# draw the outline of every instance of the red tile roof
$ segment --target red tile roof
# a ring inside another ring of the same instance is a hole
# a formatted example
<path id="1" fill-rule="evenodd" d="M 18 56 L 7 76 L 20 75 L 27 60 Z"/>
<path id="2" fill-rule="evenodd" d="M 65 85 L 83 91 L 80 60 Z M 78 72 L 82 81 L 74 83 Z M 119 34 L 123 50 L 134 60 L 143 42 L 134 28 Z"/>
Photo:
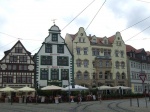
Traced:
<path id="1" fill-rule="evenodd" d="M 142 47 L 141 49 L 137 49 L 136 52 L 136 53 L 140 53 L 143 49 Z"/>
<path id="2" fill-rule="evenodd" d="M 126 45 L 126 52 L 135 51 L 136 53 L 136 49 L 130 45 Z"/>
<path id="3" fill-rule="evenodd" d="M 108 38 L 108 39 L 110 43 L 113 43 L 115 39 L 115 35 L 112 36 Z"/>

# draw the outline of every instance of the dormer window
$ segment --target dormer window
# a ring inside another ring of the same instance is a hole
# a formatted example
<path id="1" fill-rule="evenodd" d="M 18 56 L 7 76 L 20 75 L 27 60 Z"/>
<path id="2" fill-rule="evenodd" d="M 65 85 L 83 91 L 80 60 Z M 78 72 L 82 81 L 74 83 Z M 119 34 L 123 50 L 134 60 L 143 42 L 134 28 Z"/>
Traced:
<path id="1" fill-rule="evenodd" d="M 96 39 L 93 39 L 93 43 L 96 43 Z"/>
<path id="2" fill-rule="evenodd" d="M 104 44 L 108 44 L 108 42 L 105 38 L 104 43 Z"/>
<path id="3" fill-rule="evenodd" d="M 52 41 L 58 41 L 58 34 L 52 34 Z"/>

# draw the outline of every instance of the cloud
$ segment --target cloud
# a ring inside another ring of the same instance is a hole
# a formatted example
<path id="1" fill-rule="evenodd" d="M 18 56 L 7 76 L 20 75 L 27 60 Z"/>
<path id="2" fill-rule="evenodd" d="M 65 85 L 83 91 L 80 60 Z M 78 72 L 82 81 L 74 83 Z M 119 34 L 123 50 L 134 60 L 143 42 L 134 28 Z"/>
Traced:
<path id="1" fill-rule="evenodd" d="M 149 14 L 150 9 L 148 5 L 150 4 L 144 4 L 146 3 L 139 2 L 135 0 L 136 1 L 131 0 L 133 1 L 129 0 L 112 0 L 114 1 L 110 1 L 107 5 L 108 8 L 111 9 L 113 14 L 118 18 L 124 18 L 126 21 L 126 27 L 128 27 L 148 17 L 149 15 L 150 17 L 150 12 Z M 141 30 L 145 29 L 147 26 L 148 28 L 148 26 L 150 22 L 150 18 L 134 26 L 133 28 L 137 28 L 135 29 Z M 149 34 L 150 34 L 149 31 L 144 31 Z M 147 7 L 144 6 L 146 5 Z"/>

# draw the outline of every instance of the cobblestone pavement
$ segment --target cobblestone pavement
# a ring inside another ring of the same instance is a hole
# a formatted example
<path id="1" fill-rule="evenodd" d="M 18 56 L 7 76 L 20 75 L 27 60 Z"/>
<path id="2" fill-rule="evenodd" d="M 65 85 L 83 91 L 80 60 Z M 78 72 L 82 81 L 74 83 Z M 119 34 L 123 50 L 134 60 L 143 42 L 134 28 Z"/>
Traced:
<path id="1" fill-rule="evenodd" d="M 140 98 L 142 99 L 139 99 L 139 108 L 138 106 L 137 99 L 132 99 L 132 103 L 131 105 L 130 99 L 120 100 L 108 100 L 100 102 L 99 101 L 83 102 L 79 103 L 81 104 L 73 103 L 69 103 L 51 104 L 35 104 L 31 103 L 29 104 L 25 104 L 13 103 L 12 105 L 9 103 L 0 103 L 0 112 L 143 112 L 150 112 L 150 100 L 149 102 L 147 98 L 147 105 L 146 107 L 146 102 L 144 98 Z"/>

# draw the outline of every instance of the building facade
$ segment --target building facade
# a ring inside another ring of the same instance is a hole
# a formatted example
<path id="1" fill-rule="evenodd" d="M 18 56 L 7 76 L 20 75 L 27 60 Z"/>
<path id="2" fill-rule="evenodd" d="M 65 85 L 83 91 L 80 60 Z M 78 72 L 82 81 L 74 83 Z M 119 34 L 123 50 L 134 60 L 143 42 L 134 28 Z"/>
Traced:
<path id="1" fill-rule="evenodd" d="M 20 88 L 25 86 L 34 87 L 35 77 L 35 64 L 32 57 L 30 52 L 27 51 L 21 42 L 22 41 L 18 41 L 10 50 L 3 52 L 5 53 L 4 57 L 0 60 L 0 88 L 2 88 L 8 86 L 14 88 Z"/>
<path id="2" fill-rule="evenodd" d="M 65 41 L 74 57 L 74 75 L 75 83 L 78 84 L 89 87 L 91 87 L 103 85 L 108 85 L 112 86 L 121 85 L 128 86 L 127 79 L 127 71 L 126 56 L 125 51 L 126 53 L 126 47 L 124 42 L 119 32 L 118 32 L 113 36 L 108 38 L 106 37 L 102 37 L 90 36 L 92 35 L 87 36 L 85 30 L 81 27 L 77 33 L 75 34 L 66 34 Z M 115 55 L 118 54 L 117 56 Z"/>
<path id="3" fill-rule="evenodd" d="M 49 30 L 49 35 L 47 36 L 42 44 L 42 45 L 38 52 L 37 51 L 35 58 L 36 56 L 36 80 L 39 87 L 43 87 L 49 85 L 55 85 L 63 87 L 67 86 L 72 83 L 72 56 L 66 44 L 65 43 L 64 39 L 62 38 L 60 34 L 61 32 L 59 28 L 59 27 L 54 24 Z"/>
<path id="4" fill-rule="evenodd" d="M 127 58 L 128 65 L 128 69 L 129 81 L 129 85 L 131 86 L 133 94 L 134 93 L 141 93 L 146 92 L 148 93 L 150 85 L 150 53 L 145 51 L 144 49 L 136 49 L 133 47 L 129 45 L 126 45 L 128 60 Z M 141 74 L 143 74 L 146 76 L 144 77 L 143 78 L 144 84 L 142 81 L 140 77 Z"/>

